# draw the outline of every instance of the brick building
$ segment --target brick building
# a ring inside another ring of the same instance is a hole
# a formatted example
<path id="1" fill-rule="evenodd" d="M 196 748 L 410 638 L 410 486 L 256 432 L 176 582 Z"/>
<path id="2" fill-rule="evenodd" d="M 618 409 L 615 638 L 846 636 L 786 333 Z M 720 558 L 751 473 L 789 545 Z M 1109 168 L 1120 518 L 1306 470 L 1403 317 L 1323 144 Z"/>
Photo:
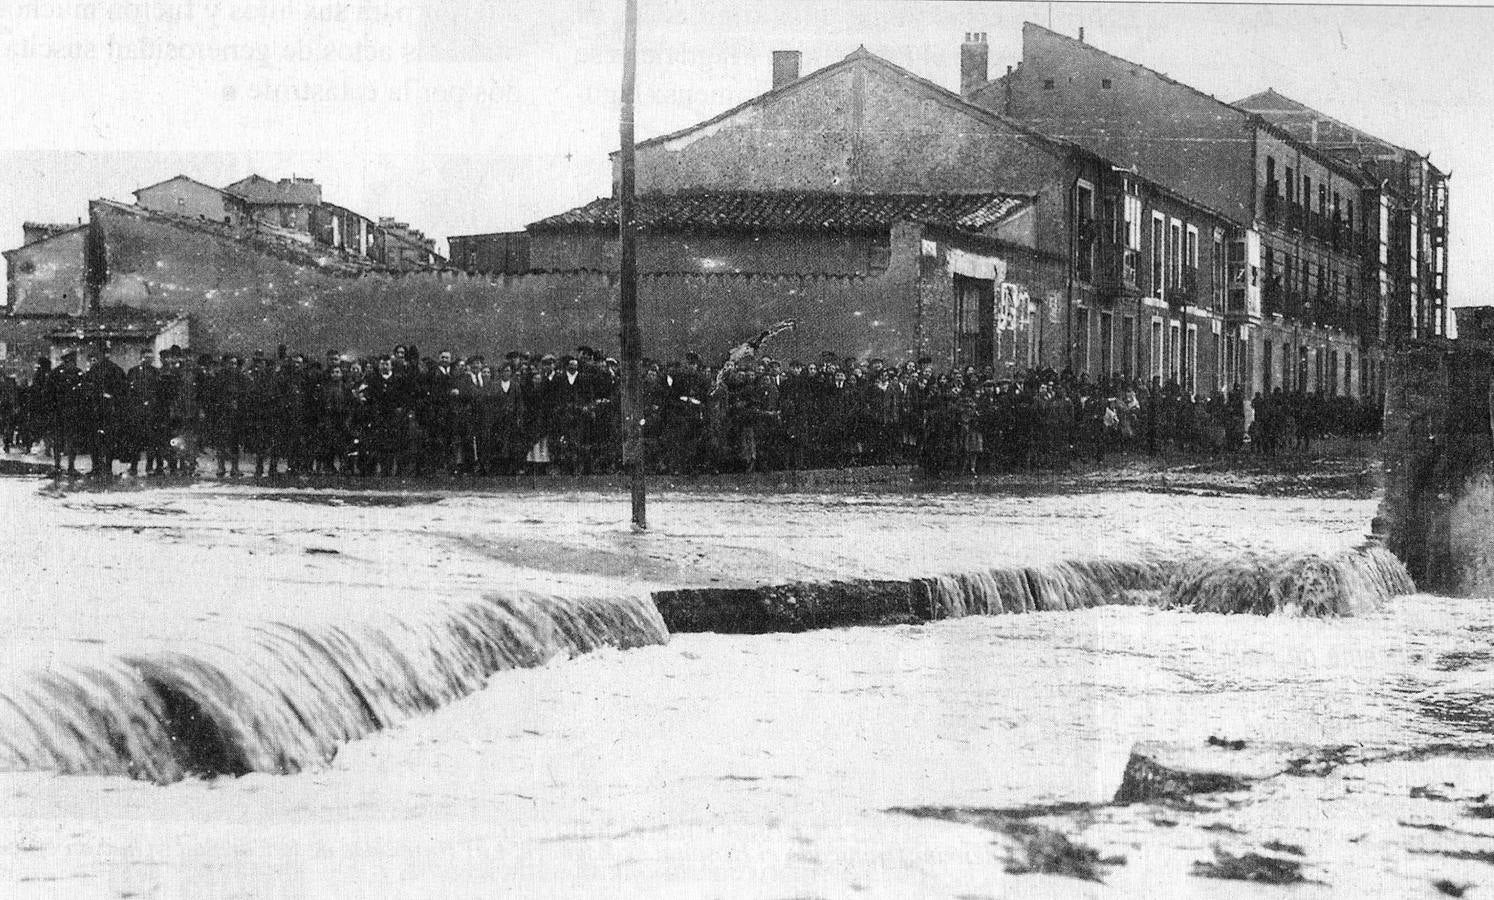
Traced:
<path id="1" fill-rule="evenodd" d="M 1432 164 L 1426 155 L 1392 144 L 1269 89 L 1236 102 L 1235 106 L 1248 110 L 1314 148 L 1358 167 L 1379 190 L 1360 202 L 1360 221 L 1353 227 L 1360 235 L 1370 235 L 1364 275 L 1380 284 L 1393 334 L 1415 337 L 1444 335 L 1447 330 L 1447 287 L 1448 175 Z M 1346 224 L 1355 218 L 1352 205 L 1346 212 Z"/>
<path id="2" fill-rule="evenodd" d="M 641 219 L 640 265 L 643 272 L 863 275 L 898 260 L 899 249 L 912 246 L 914 278 L 856 315 L 900 324 L 903 340 L 893 357 L 928 355 L 947 365 L 1005 368 L 1042 365 L 1088 373 L 1173 378 L 1201 394 L 1228 388 L 1237 379 L 1243 355 L 1227 323 L 1226 256 L 1244 237 L 1229 218 L 1073 142 L 1061 140 L 964 98 L 861 48 L 838 62 L 800 78 L 796 52 L 774 53 L 772 89 L 699 124 L 637 144 L 637 179 Z M 615 267 L 615 211 L 608 199 L 530 225 L 529 264 L 536 270 Z M 977 209 L 996 198 L 1012 205 L 982 224 L 928 211 Z M 985 55 L 970 52 L 970 62 L 984 79 Z M 918 237 L 910 246 L 897 242 L 912 229 Z"/>
<path id="3" fill-rule="evenodd" d="M 1268 92 L 1231 105 L 1153 70 L 1028 22 L 1024 27 L 1022 60 L 994 81 L 969 67 L 984 68 L 984 42 L 974 35 L 962 49 L 964 94 L 972 102 L 1105 155 L 1169 191 L 1217 212 L 1226 233 L 1221 326 L 1241 381 L 1255 391 L 1279 387 L 1366 396 L 1381 396 L 1387 342 L 1410 336 L 1441 333 L 1445 326 L 1446 179 L 1422 158 L 1344 126 Z M 1163 233 L 1162 264 L 1171 271 L 1180 253 L 1186 268 L 1192 262 L 1185 238 L 1179 251 L 1170 215 L 1154 213 L 1149 229 Z M 1401 173 L 1399 184 L 1381 187 L 1390 171 Z"/>
<path id="4" fill-rule="evenodd" d="M 529 250 L 529 237 L 526 231 L 517 231 L 448 236 L 448 258 L 451 264 L 469 272 L 485 274 L 518 274 L 530 271 Z"/>
<path id="5" fill-rule="evenodd" d="M 261 224 L 309 234 L 313 228 L 313 220 L 322 202 L 321 186 L 313 179 L 300 177 L 282 178 L 274 182 L 255 173 L 227 186 L 224 190 L 244 199 L 254 219 Z"/>
<path id="6" fill-rule="evenodd" d="M 408 223 L 388 217 L 380 217 L 375 231 L 374 256 L 380 262 L 389 267 L 402 269 L 433 265 L 446 261 L 435 250 L 435 240 L 426 237 L 422 231 L 412 228 Z"/>
<path id="7" fill-rule="evenodd" d="M 134 191 L 136 205 L 149 210 L 232 225 L 240 225 L 251 219 L 253 206 L 246 198 L 231 191 L 213 187 L 184 175 L 177 176 Z"/>

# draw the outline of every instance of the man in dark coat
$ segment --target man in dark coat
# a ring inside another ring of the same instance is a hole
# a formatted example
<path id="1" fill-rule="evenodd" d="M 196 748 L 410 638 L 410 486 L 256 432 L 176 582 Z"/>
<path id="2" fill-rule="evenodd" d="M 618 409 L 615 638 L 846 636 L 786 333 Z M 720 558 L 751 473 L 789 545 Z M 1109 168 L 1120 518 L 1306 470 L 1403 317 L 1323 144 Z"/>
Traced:
<path id="1" fill-rule="evenodd" d="M 132 477 L 138 474 L 139 456 L 144 453 L 146 472 L 161 471 L 161 451 L 164 416 L 161 374 L 155 363 L 155 356 L 153 350 L 145 349 L 140 355 L 139 362 L 128 371 L 128 416 L 131 432 L 130 446 L 125 449 L 129 464 L 129 472 Z"/>
<path id="2" fill-rule="evenodd" d="M 505 365 L 499 371 L 486 401 L 489 405 L 488 416 L 491 420 L 489 470 L 494 474 L 512 475 L 517 473 L 528 449 L 524 431 L 524 411 L 522 387 L 511 366 Z"/>
<path id="3" fill-rule="evenodd" d="M 77 365 L 77 352 L 69 351 L 62 355 L 60 364 L 51 371 L 49 379 L 49 405 L 53 412 L 52 449 L 55 473 L 62 473 L 61 462 L 63 454 L 67 456 L 67 475 L 76 476 L 80 474 L 76 468 L 76 458 L 80 450 L 86 449 L 90 429 L 88 408 L 83 383 L 83 373 Z"/>
<path id="4" fill-rule="evenodd" d="M 482 420 L 481 397 L 489 388 L 491 376 L 484 377 L 485 360 L 481 355 L 468 358 L 465 369 L 457 374 L 454 381 L 457 391 L 456 414 L 456 432 L 459 438 L 459 445 L 457 457 L 457 472 L 465 474 L 480 474 L 486 467 L 486 461 L 481 454 L 486 442 Z"/>
<path id="5" fill-rule="evenodd" d="M 225 354 L 214 376 L 211 389 L 214 407 L 211 414 L 210 431 L 212 441 L 217 451 L 217 476 L 240 477 L 240 456 L 245 439 L 244 413 L 249 386 L 239 358 Z"/>
<path id="6" fill-rule="evenodd" d="M 665 375 L 664 382 L 666 387 L 663 432 L 664 449 L 669 455 L 669 470 L 674 474 L 694 474 L 705 424 L 705 404 L 709 386 L 701 370 L 699 355 L 693 352 L 687 352 L 683 366 Z"/>
<path id="7" fill-rule="evenodd" d="M 124 434 L 129 385 L 125 372 L 101 348 L 94 348 L 89 355 L 90 368 L 81 377 L 87 410 L 88 448 L 92 464 L 89 476 L 103 482 L 112 478 L 112 463 Z"/>
<path id="8" fill-rule="evenodd" d="M 460 435 L 458 427 L 459 383 L 462 374 L 455 365 L 452 350 L 442 350 L 438 357 L 437 364 L 425 379 L 425 387 L 430 407 L 430 421 L 425 425 L 438 452 L 443 458 L 433 461 L 439 470 L 454 471 L 460 466 L 461 458 L 458 446 Z"/>

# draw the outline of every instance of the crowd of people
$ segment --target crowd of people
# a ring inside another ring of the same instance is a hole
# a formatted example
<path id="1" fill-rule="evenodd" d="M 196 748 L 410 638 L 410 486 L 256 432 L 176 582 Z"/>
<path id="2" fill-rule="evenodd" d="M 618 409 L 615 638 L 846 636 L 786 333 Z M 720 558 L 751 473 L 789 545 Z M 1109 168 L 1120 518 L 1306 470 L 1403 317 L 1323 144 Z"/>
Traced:
<path id="1" fill-rule="evenodd" d="M 85 368 L 71 351 L 55 366 L 42 357 L 28 379 L 0 378 L 0 423 L 6 452 L 44 445 L 58 475 L 78 476 L 77 458 L 88 455 L 95 477 L 110 478 L 118 461 L 133 475 L 191 474 L 208 458 L 220 476 L 327 475 L 374 476 L 565 474 L 606 473 L 622 465 L 618 361 L 586 346 L 566 355 L 510 352 L 501 360 L 443 350 L 432 358 L 402 345 L 387 355 L 349 359 L 331 350 L 320 360 L 297 353 L 207 356 L 172 349 L 124 371 L 101 346 L 88 351 Z M 1305 449 L 1317 435 L 1366 436 L 1379 431 L 1380 411 L 1376 404 L 1316 393 L 1190 395 L 1175 379 L 1137 379 L 1037 370 L 999 378 L 988 370 L 937 371 L 930 359 L 902 364 L 842 358 L 828 351 L 812 362 L 781 362 L 763 354 L 708 368 L 694 352 L 669 363 L 644 360 L 641 397 L 642 459 L 648 471 L 672 474 L 914 464 L 935 475 L 1067 467 L 1077 458 L 1101 459 L 1116 451 L 1274 452 L 1287 445 Z"/>

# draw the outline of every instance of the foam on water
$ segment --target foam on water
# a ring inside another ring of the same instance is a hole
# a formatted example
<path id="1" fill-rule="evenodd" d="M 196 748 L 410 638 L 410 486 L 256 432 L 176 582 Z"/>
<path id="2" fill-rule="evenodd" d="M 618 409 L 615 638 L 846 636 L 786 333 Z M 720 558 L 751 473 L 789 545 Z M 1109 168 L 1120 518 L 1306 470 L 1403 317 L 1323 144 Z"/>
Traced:
<path id="1" fill-rule="evenodd" d="M 1163 606 L 1204 612 L 1338 616 L 1358 615 L 1373 610 L 1392 597 L 1413 592 L 1416 587 L 1401 562 L 1380 544 L 1373 542 L 1330 554 L 1299 553 L 1276 557 L 1250 551 L 1226 557 L 1205 557 L 1185 563 L 1165 587 L 1161 600 Z"/>
<path id="2" fill-rule="evenodd" d="M 0 770 L 32 770 L 129 776 L 164 783 L 195 774 L 291 773 L 330 761 L 342 744 L 477 690 L 494 671 L 535 665 L 605 647 L 627 648 L 667 642 L 668 634 L 655 606 L 644 596 L 566 597 L 517 592 L 466 599 L 434 598 L 411 609 L 375 612 L 354 622 L 300 626 L 278 623 L 250 626 L 171 647 L 120 648 L 112 652 L 77 645 L 40 665 L 12 665 L 0 681 Z"/>
<path id="3" fill-rule="evenodd" d="M 1167 562 L 1145 558 L 1128 560 L 1103 558 L 1067 560 L 1032 566 L 997 567 L 916 580 L 915 596 L 927 599 L 927 618 L 955 618 L 968 616 L 1085 609 L 1109 604 L 1137 602 L 1137 592 L 1160 590 L 1171 568 Z"/>

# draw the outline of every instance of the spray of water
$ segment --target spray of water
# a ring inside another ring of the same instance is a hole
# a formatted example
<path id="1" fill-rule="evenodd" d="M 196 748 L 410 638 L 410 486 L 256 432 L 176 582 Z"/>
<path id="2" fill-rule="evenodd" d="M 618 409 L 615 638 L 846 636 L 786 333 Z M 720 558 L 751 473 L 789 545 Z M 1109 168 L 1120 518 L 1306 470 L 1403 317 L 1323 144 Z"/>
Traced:
<path id="1" fill-rule="evenodd" d="M 291 773 L 330 761 L 342 744 L 477 690 L 494 671 L 534 665 L 604 647 L 627 648 L 666 642 L 668 634 L 655 606 L 644 596 L 564 597 L 516 593 L 463 600 L 435 598 L 414 608 L 375 614 L 355 622 L 306 626 L 267 624 L 169 648 L 136 648 L 114 653 L 81 651 L 39 666 L 13 666 L 0 682 L 0 769 L 121 775 L 167 783 L 192 775 Z"/>
<path id="2" fill-rule="evenodd" d="M 1394 596 L 1414 592 L 1415 586 L 1402 563 L 1379 543 L 1370 543 L 1328 555 L 1301 553 L 1278 558 L 1255 553 L 1242 553 L 1234 556 L 1204 558 L 1185 563 L 1163 590 L 1161 602 L 1164 607 L 1221 613 L 1284 614 L 1310 616 L 1352 616 L 1372 611 Z"/>
<path id="3" fill-rule="evenodd" d="M 1084 609 L 1109 604 L 1138 602 L 1139 593 L 1160 589 L 1171 567 L 1164 562 L 1150 559 L 1121 560 L 1100 558 L 1061 561 L 1042 565 L 1003 567 L 918 579 L 913 582 L 914 609 L 922 618 L 935 619 L 967 616 Z"/>

